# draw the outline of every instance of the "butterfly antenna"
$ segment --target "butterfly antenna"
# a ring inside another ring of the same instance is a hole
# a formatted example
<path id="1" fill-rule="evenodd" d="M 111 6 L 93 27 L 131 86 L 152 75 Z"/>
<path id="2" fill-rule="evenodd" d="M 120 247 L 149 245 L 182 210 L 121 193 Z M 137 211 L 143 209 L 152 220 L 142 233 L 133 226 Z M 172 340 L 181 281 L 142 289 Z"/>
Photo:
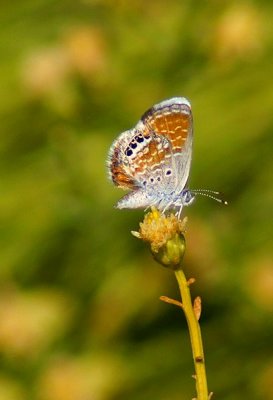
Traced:
<path id="1" fill-rule="evenodd" d="M 228 203 L 228 202 L 220 197 L 213 196 L 216 195 L 221 195 L 221 193 L 220 192 L 206 189 L 197 189 L 195 190 L 191 190 L 192 193 L 196 195 L 201 195 L 212 199 L 220 203 L 227 205 Z"/>

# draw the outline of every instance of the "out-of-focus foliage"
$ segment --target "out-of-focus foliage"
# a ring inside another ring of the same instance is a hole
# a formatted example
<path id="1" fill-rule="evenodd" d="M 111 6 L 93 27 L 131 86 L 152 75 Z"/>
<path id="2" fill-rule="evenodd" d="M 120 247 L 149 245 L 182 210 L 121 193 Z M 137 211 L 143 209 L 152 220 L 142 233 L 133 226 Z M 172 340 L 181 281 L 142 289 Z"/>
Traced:
<path id="1" fill-rule="evenodd" d="M 273 332 L 272 206 L 273 84 L 273 9 L 270 1 L 203 2 L 174 0 L 136 1 L 87 0 L 83 1 L 16 0 L 1 4 L 0 116 L 1 122 L 0 158 L 1 173 L 0 186 L 0 255 L 0 349 L 1 355 L 0 400 L 123 400 L 174 400 L 192 398 L 194 393 L 193 370 L 186 323 L 180 310 L 159 302 L 159 295 L 179 296 L 172 272 L 154 264 L 146 248 L 129 233 L 136 229 L 144 213 L 140 211 L 118 211 L 112 207 L 123 193 L 111 185 L 106 177 L 105 160 L 109 146 L 119 133 L 133 126 L 144 111 L 155 103 L 172 96 L 187 96 L 192 102 L 195 125 L 195 137 L 191 187 L 222 190 L 230 203 L 227 208 L 206 199 L 199 199 L 185 214 L 189 217 L 185 269 L 188 277 L 195 276 L 194 295 L 201 294 L 203 301 L 202 323 L 210 389 L 222 400 L 253 400 L 273 398 L 272 336 Z"/>

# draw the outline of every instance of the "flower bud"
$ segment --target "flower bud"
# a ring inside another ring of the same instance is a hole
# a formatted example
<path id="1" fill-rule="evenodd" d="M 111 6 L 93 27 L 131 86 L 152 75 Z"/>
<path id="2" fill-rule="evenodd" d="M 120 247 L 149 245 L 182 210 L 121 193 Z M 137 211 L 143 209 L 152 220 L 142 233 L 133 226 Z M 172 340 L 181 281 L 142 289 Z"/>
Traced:
<path id="1" fill-rule="evenodd" d="M 185 238 L 183 233 L 185 228 L 186 218 L 182 221 L 173 214 L 167 216 L 161 213 L 156 209 L 153 206 L 151 212 L 145 215 L 144 220 L 140 225 L 140 229 L 139 232 L 132 232 L 133 235 L 141 239 L 150 243 L 152 253 L 155 260 L 164 266 L 175 270 L 180 269 L 185 251 Z"/>

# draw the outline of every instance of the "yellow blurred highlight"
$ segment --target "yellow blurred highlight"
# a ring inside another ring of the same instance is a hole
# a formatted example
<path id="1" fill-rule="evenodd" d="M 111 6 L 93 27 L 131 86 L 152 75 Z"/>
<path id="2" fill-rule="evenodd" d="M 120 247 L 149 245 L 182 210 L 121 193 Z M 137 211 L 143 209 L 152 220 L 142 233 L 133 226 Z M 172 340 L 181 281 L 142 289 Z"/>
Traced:
<path id="1" fill-rule="evenodd" d="M 273 378 L 273 365 L 272 361 L 262 369 L 258 375 L 258 380 L 257 378 L 256 385 L 257 391 L 260 396 L 259 398 L 264 399 L 272 399 L 273 397 L 273 384 L 272 386 Z"/>
<path id="2" fill-rule="evenodd" d="M 263 255 L 259 257 L 255 257 L 255 260 L 251 260 L 246 267 L 246 273 L 245 284 L 244 286 L 252 300 L 260 307 L 269 312 L 273 312 L 273 258 L 269 256 Z"/>
<path id="3" fill-rule="evenodd" d="M 73 74 L 77 73 L 85 79 L 90 80 L 96 83 L 99 76 L 103 75 L 107 66 L 106 57 L 106 44 L 100 29 L 83 26 L 72 29 L 63 36 L 54 47 L 42 48 L 32 52 L 26 59 L 22 68 L 22 79 L 25 86 L 30 93 L 37 96 L 42 96 L 63 91 Z"/>
<path id="4" fill-rule="evenodd" d="M 106 69 L 106 43 L 101 30 L 97 28 L 87 27 L 74 28 L 71 33 L 66 35 L 64 42 L 65 49 L 70 60 L 72 67 L 81 74 L 87 78 L 92 77 L 92 74 L 100 74 Z"/>
<path id="5" fill-rule="evenodd" d="M 41 96 L 47 93 L 59 91 L 67 76 L 70 69 L 69 60 L 65 51 L 61 46 L 55 46 L 57 47 L 41 49 L 34 52 L 27 58 L 24 64 L 22 74 L 23 82 L 28 90 L 33 94 Z"/>
<path id="6" fill-rule="evenodd" d="M 89 356 L 76 358 L 65 356 L 54 361 L 50 364 L 38 383 L 38 400 L 78 400 L 82 399 L 99 400 L 108 400 L 117 395 L 121 387 L 124 387 L 125 381 L 124 381 L 126 366 L 119 360 L 108 355 L 106 356 Z"/>
<path id="7" fill-rule="evenodd" d="M 61 293 L 52 289 L 48 290 L 44 289 L 36 289 L 32 291 L 25 292 L 12 288 L 9 290 L 3 291 L 0 295 L 0 352 L 9 358 L 20 357 L 31 359 L 36 357 L 51 344 L 54 340 L 62 335 L 68 326 L 71 316 L 72 307 L 67 298 Z"/>
<path id="8" fill-rule="evenodd" d="M 251 58 L 262 52 L 264 45 L 264 37 L 265 33 L 264 28 L 265 21 L 262 14 L 256 7 L 251 5 L 238 4 L 232 6 L 223 13 L 216 26 L 216 30 L 214 34 L 214 47 L 215 55 L 219 60 L 227 62 L 246 57 Z"/>
<path id="9" fill-rule="evenodd" d="M 28 398 L 25 394 L 25 390 L 21 386 L 18 381 L 19 380 L 14 380 L 6 376 L 0 375 L 0 400 L 25 400 Z"/>

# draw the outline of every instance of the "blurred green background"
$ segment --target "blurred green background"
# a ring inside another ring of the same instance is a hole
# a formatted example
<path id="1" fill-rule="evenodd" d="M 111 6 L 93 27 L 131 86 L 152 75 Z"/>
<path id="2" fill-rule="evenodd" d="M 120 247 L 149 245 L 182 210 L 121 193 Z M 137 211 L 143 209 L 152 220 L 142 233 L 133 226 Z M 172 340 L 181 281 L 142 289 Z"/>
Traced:
<path id="1" fill-rule="evenodd" d="M 273 10 L 271 1 L 164 1 L 58 0 L 15 0 L 1 3 L 0 18 L 0 83 L 1 151 L 0 208 L 0 283 L 0 400 L 180 400 L 194 397 L 193 367 L 185 319 L 180 310 L 158 301 L 160 294 L 179 298 L 173 273 L 154 263 L 146 246 L 131 235 L 143 217 L 143 211 L 117 210 L 112 207 L 123 194 L 107 180 L 105 161 L 110 145 L 119 133 L 133 126 L 146 109 L 165 98 L 184 95 L 191 100 L 195 124 L 195 142 L 190 187 L 224 191 L 230 206 L 225 207 L 202 197 L 183 213 L 189 217 L 185 269 L 187 276 L 196 278 L 193 295 L 201 295 L 203 302 L 201 322 L 206 356 L 209 387 L 218 399 L 273 399 L 273 286 L 272 243 L 273 47 Z"/>

